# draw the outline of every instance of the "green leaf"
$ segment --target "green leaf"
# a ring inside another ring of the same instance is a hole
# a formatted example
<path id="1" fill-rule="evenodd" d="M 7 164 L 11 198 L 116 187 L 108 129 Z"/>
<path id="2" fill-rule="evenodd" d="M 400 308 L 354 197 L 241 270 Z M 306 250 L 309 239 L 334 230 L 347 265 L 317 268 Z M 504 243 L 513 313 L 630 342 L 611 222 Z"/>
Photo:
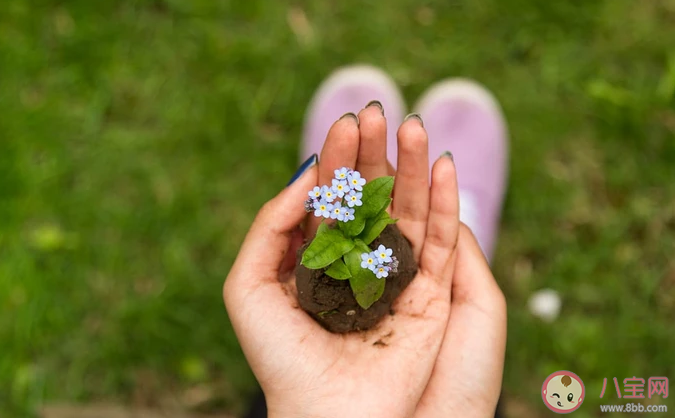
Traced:
<path id="1" fill-rule="evenodd" d="M 362 253 L 368 253 L 372 251 L 372 249 L 360 239 L 358 239 L 358 238 L 354 240 L 355 244 L 355 249 L 359 249 Z M 359 262 L 359 267 L 360 265 L 360 260 Z"/>
<path id="2" fill-rule="evenodd" d="M 362 243 L 358 247 L 353 249 L 344 256 L 345 262 L 352 275 L 349 281 L 354 295 L 359 305 L 364 309 L 368 309 L 375 302 L 380 299 L 384 291 L 386 282 L 384 279 L 377 279 L 373 272 L 360 266 L 361 260 L 361 253 L 365 252 L 362 247 L 366 245 Z"/>
<path id="3" fill-rule="evenodd" d="M 366 224 L 363 230 L 357 238 L 361 239 L 364 243 L 369 244 L 380 235 L 387 225 L 396 223 L 397 220 L 391 218 L 386 210 L 382 210 L 379 214 L 372 218 L 366 220 Z"/>
<path id="4" fill-rule="evenodd" d="M 355 218 L 359 213 L 362 217 L 369 218 L 375 216 L 385 207 L 391 202 L 391 195 L 394 183 L 394 177 L 390 176 L 377 178 L 367 183 L 363 187 L 363 194 L 362 199 L 363 205 L 357 208 L 355 212 Z"/>
<path id="5" fill-rule="evenodd" d="M 353 240 L 346 238 L 342 232 L 338 229 L 330 229 L 326 226 L 322 227 L 320 226 L 315 237 L 303 254 L 301 264 L 311 269 L 318 269 L 326 267 L 354 248 L 355 244 Z"/>
<path id="6" fill-rule="evenodd" d="M 374 179 L 363 186 L 362 206 L 355 207 L 354 220 L 347 222 L 339 222 L 339 227 L 347 237 L 354 237 L 362 233 L 365 227 L 367 219 L 371 218 L 377 215 L 389 205 L 391 201 L 390 196 L 393 188 L 394 180 L 393 176 L 387 176 Z"/>
<path id="7" fill-rule="evenodd" d="M 325 273 L 329 276 L 335 279 L 339 280 L 343 280 L 351 278 L 351 274 L 345 263 L 340 259 L 338 259 L 329 266 Z"/>
<path id="8" fill-rule="evenodd" d="M 360 234 L 364 228 L 366 223 L 365 217 L 359 215 L 357 210 L 354 215 L 356 219 L 346 222 L 339 222 L 338 225 L 339 229 L 348 237 L 354 237 Z"/>

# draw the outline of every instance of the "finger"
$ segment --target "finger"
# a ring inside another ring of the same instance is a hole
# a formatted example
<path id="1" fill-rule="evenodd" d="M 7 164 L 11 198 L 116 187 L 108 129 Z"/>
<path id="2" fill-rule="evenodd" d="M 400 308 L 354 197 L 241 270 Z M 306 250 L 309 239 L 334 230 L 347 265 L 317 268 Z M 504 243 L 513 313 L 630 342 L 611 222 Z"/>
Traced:
<path id="1" fill-rule="evenodd" d="M 408 116 L 399 129 L 398 134 L 398 160 L 397 173 L 394 186 L 394 197 L 392 205 L 392 216 L 399 219 L 398 226 L 411 243 L 415 257 L 418 261 L 427 228 L 427 218 L 429 210 L 429 173 L 428 150 L 428 136 L 418 115 Z"/>
<path id="2" fill-rule="evenodd" d="M 482 297 L 485 294 L 491 297 L 499 293 L 499 297 L 503 297 L 491 271 L 487 260 L 477 240 L 471 230 L 464 223 L 460 223 L 457 250 L 458 256 L 455 274 L 457 276 L 453 283 L 453 291 L 457 292 L 452 299 L 464 303 L 476 300 L 486 304 L 491 302 Z"/>
<path id="3" fill-rule="evenodd" d="M 456 262 L 452 287 L 453 291 L 451 313 L 444 339 L 430 380 L 417 408 L 416 418 L 457 415 L 458 416 L 486 416 L 493 414 L 500 394 L 506 343 L 506 304 L 503 294 L 496 283 L 485 258 L 476 240 L 468 227 L 462 224 L 459 233 Z M 447 393 L 454 393 L 458 396 L 448 397 Z"/>
<path id="4" fill-rule="evenodd" d="M 332 179 L 335 177 L 334 170 L 344 167 L 354 168 L 356 164 L 359 147 L 359 121 L 357 116 L 352 113 L 347 113 L 332 125 L 329 131 L 320 156 L 318 180 L 318 184 L 331 186 Z M 310 217 L 307 226 L 305 233 L 305 237 L 313 237 L 319 224 L 321 223 L 321 218 Z"/>
<path id="5" fill-rule="evenodd" d="M 456 247 L 459 230 L 459 199 L 456 172 L 451 153 L 444 153 L 435 163 L 432 170 L 432 179 L 430 197 L 430 206 L 428 218 L 426 235 L 420 258 L 420 266 L 430 277 L 434 278 L 449 288 L 451 282 L 452 274 L 446 274 L 446 268 Z"/>
<path id="6" fill-rule="evenodd" d="M 360 111 L 358 115 L 360 123 L 359 127 L 360 135 L 359 149 L 356 167 L 363 177 L 370 180 L 388 175 L 387 174 L 387 154 L 386 136 L 387 132 L 386 121 L 381 103 L 377 101 L 371 101 L 364 109 Z"/>
<path id="7" fill-rule="evenodd" d="M 316 185 L 318 172 L 316 156 L 308 161 L 309 167 L 305 168 L 306 172 L 274 198 L 266 203 L 257 215 L 246 237 L 231 271 L 230 276 L 235 277 L 240 270 L 255 270 L 255 275 L 247 282 L 251 285 L 256 285 L 256 280 L 277 280 L 279 271 L 293 237 L 295 231 L 306 215 L 303 203 L 307 197 L 307 191 Z"/>

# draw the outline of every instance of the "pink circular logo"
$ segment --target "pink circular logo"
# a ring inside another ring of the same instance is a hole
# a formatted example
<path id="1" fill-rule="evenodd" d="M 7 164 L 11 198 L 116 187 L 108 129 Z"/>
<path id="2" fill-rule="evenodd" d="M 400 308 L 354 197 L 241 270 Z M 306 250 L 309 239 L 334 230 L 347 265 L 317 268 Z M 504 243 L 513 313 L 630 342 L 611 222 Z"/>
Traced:
<path id="1" fill-rule="evenodd" d="M 542 386 L 542 398 L 545 405 L 552 411 L 561 414 L 565 414 L 570 413 L 578 409 L 582 404 L 585 394 L 585 388 L 582 380 L 574 373 L 567 371 L 556 371 L 547 377 Z"/>

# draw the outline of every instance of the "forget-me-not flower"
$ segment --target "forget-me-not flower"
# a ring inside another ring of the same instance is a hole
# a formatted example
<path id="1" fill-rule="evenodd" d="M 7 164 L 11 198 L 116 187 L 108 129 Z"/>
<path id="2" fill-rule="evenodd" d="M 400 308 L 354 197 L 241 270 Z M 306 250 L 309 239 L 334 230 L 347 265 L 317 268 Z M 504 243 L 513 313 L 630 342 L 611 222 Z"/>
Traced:
<path id="1" fill-rule="evenodd" d="M 354 212 L 355 214 L 355 210 L 349 208 L 343 207 L 344 213 L 344 222 L 347 222 L 355 219 Z"/>
<path id="2" fill-rule="evenodd" d="M 374 271 L 377 266 L 376 258 L 373 253 L 362 253 L 361 256 L 361 267 L 371 269 L 369 270 Z"/>
<path id="3" fill-rule="evenodd" d="M 374 251 L 375 254 L 379 263 L 388 263 L 392 261 L 391 254 L 392 256 L 393 250 L 388 248 L 387 248 L 383 245 L 379 245 L 379 246 L 376 251 Z"/>
<path id="4" fill-rule="evenodd" d="M 356 190 L 361 191 L 363 190 L 362 186 L 366 184 L 366 179 L 362 178 L 360 172 L 356 171 L 352 171 L 348 176 L 348 183 L 350 188 Z"/>
<path id="5" fill-rule="evenodd" d="M 390 271 L 390 267 L 381 264 L 379 265 L 378 265 L 374 271 L 376 275 L 378 279 L 385 277 L 384 278 L 388 277 L 389 271 Z"/>
<path id="6" fill-rule="evenodd" d="M 350 191 L 350 189 L 345 180 L 341 180 L 333 179 L 332 181 L 332 185 L 331 189 L 341 198 L 345 196 L 346 193 Z"/>
<path id="7" fill-rule="evenodd" d="M 346 167 L 342 167 L 342 168 L 334 170 L 335 178 L 336 179 L 341 180 L 345 180 L 349 177 L 348 176 L 351 171 L 350 169 Z"/>
<path id="8" fill-rule="evenodd" d="M 314 210 L 315 208 L 314 215 L 317 217 L 321 217 L 328 218 L 331 216 L 331 212 L 333 208 L 333 205 L 327 202 L 324 198 L 319 201 L 314 202 Z"/>
<path id="9" fill-rule="evenodd" d="M 336 202 L 333 206 L 331 211 L 330 218 L 332 219 L 336 219 L 341 221 L 344 220 L 344 207 L 343 209 L 340 202 Z"/>
<path id="10" fill-rule="evenodd" d="M 322 191 L 322 196 L 326 201 L 327 202 L 333 202 L 336 198 L 336 194 L 332 189 L 327 186 L 323 186 Z"/>
<path id="11" fill-rule="evenodd" d="M 321 198 L 322 192 L 322 188 L 315 186 L 312 190 L 308 192 L 308 196 L 312 199 L 313 199 L 317 200 Z"/>
<path id="12" fill-rule="evenodd" d="M 345 199 L 349 207 L 360 206 L 362 205 L 362 201 L 361 199 L 363 194 L 360 192 L 355 191 L 357 190 L 350 190 L 348 194 L 346 195 Z"/>

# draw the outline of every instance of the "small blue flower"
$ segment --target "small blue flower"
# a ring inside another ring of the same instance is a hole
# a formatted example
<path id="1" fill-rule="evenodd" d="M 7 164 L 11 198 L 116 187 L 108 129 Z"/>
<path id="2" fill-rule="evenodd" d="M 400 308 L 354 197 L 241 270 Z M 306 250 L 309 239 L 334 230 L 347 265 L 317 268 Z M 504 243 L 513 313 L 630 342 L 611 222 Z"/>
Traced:
<path id="1" fill-rule="evenodd" d="M 351 220 L 354 220 L 355 218 L 354 214 L 355 210 L 349 208 L 343 207 L 344 213 L 344 222 L 347 222 Z"/>
<path id="2" fill-rule="evenodd" d="M 387 248 L 383 245 L 379 245 L 379 246 L 376 251 L 374 251 L 376 257 L 380 264 L 381 263 L 388 263 L 392 261 L 391 254 L 392 256 L 393 250 L 388 248 Z"/>
<path id="3" fill-rule="evenodd" d="M 335 179 L 342 180 L 347 180 L 347 179 L 349 175 L 352 170 L 346 167 L 342 167 L 342 168 L 335 170 L 334 169 Z"/>
<path id="4" fill-rule="evenodd" d="M 323 186 L 321 190 L 322 192 L 322 198 L 326 200 L 326 202 L 332 202 L 337 198 L 336 194 L 332 189 L 327 186 Z"/>
<path id="5" fill-rule="evenodd" d="M 341 198 L 345 196 L 345 194 L 349 192 L 350 190 L 349 186 L 345 180 L 341 180 L 333 179 L 332 182 L 332 186 L 331 188 L 335 194 Z"/>
<path id="6" fill-rule="evenodd" d="M 366 179 L 362 178 L 360 172 L 356 171 L 352 171 L 348 176 L 348 182 L 350 189 L 361 191 L 363 190 L 362 187 L 366 183 Z"/>
<path id="7" fill-rule="evenodd" d="M 315 186 L 312 190 L 308 192 L 308 196 L 312 199 L 313 199 L 317 200 L 321 198 L 322 194 L 322 188 L 320 188 L 317 186 Z"/>
<path id="8" fill-rule="evenodd" d="M 361 256 L 361 266 L 362 268 L 366 268 L 372 271 L 374 271 L 377 266 L 376 259 L 373 253 L 362 253 Z"/>
<path id="9" fill-rule="evenodd" d="M 313 208 L 315 209 L 314 214 L 316 217 L 320 217 L 329 218 L 331 214 L 332 208 L 333 210 L 333 205 L 329 203 L 324 199 L 314 202 Z"/>
<path id="10" fill-rule="evenodd" d="M 345 199 L 349 207 L 360 206 L 362 205 L 362 193 L 355 190 L 350 190 Z"/>
<path id="11" fill-rule="evenodd" d="M 330 214 L 330 218 L 332 219 L 336 219 L 341 221 L 344 220 L 344 207 L 343 209 L 340 202 L 336 202 L 332 207 L 331 213 Z"/>
<path id="12" fill-rule="evenodd" d="M 390 267 L 381 264 L 379 265 L 378 265 L 374 271 L 375 274 L 378 279 L 385 277 L 384 278 L 388 277 L 390 269 Z"/>

